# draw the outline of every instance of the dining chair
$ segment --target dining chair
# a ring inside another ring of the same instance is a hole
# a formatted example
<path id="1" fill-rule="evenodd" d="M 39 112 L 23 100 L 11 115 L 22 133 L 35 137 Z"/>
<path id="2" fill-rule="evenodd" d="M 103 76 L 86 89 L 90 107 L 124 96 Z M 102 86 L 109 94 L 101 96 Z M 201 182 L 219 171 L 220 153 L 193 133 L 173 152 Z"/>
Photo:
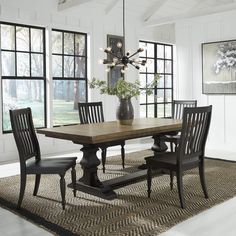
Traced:
<path id="1" fill-rule="evenodd" d="M 10 110 L 10 116 L 12 129 L 19 155 L 20 163 L 20 191 L 17 208 L 19 209 L 21 206 L 25 191 L 27 175 L 31 174 L 35 175 L 35 185 L 33 195 L 36 196 L 38 192 L 41 176 L 41 174 L 58 174 L 60 177 L 60 188 L 61 194 L 63 211 L 65 208 L 65 194 L 66 190 L 65 187 L 66 185 L 64 176 L 65 176 L 67 170 L 71 169 L 71 176 L 72 180 L 74 197 L 76 196 L 76 173 L 75 169 L 77 157 L 68 157 L 60 158 L 62 157 L 52 158 L 41 158 L 40 146 L 36 135 L 33 123 L 32 117 L 32 113 L 30 108 L 24 108 L 22 109 Z"/>
<path id="2" fill-rule="evenodd" d="M 187 107 L 196 107 L 197 105 L 197 100 L 173 100 L 172 107 L 172 118 L 175 119 L 182 119 L 183 113 L 184 108 Z M 171 143 L 170 144 L 170 148 L 173 153 L 174 150 L 174 146 L 173 148 L 174 144 L 176 149 L 177 146 L 179 141 L 180 135 L 179 136 L 178 132 L 171 132 L 167 134 L 166 134 L 163 141 Z"/>
<path id="3" fill-rule="evenodd" d="M 102 102 L 89 102 L 85 103 L 78 103 L 78 110 L 80 122 L 81 124 L 100 123 L 106 121 L 104 120 L 103 107 Z M 122 163 L 122 167 L 125 168 L 125 149 L 124 151 L 125 142 L 124 140 L 121 140 L 117 141 L 112 141 L 104 143 L 99 144 L 99 146 L 102 152 L 101 154 L 103 173 L 105 173 L 105 168 L 106 158 L 107 148 L 113 146 L 121 145 L 121 153 Z"/>
<path id="4" fill-rule="evenodd" d="M 205 107 L 184 108 L 183 117 L 183 122 L 180 137 L 179 144 L 175 152 L 169 152 L 157 154 L 154 156 L 147 157 L 145 158 L 147 166 L 147 176 L 148 196 L 150 199 L 151 190 L 152 174 L 152 170 L 156 169 L 160 169 L 166 171 L 175 172 L 177 177 L 177 183 L 178 191 L 180 202 L 181 207 L 185 209 L 185 203 L 183 193 L 183 175 L 186 170 L 192 169 L 198 167 L 199 171 L 201 185 L 204 193 L 205 198 L 208 198 L 207 187 L 206 188 L 204 169 L 204 164 L 205 146 L 210 125 L 211 117 L 212 106 Z"/>

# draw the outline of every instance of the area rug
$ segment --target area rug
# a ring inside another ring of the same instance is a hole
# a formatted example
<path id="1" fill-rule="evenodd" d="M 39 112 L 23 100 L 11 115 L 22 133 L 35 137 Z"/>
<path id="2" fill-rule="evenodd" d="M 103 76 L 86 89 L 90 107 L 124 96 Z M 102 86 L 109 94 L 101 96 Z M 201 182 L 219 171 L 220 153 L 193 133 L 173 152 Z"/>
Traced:
<path id="1" fill-rule="evenodd" d="M 128 236 L 146 235 L 150 236 L 159 234 L 167 230 L 178 223 L 183 221 L 232 197 L 236 196 L 236 163 L 220 160 L 206 159 L 206 178 L 210 199 L 205 199 L 201 188 L 197 169 L 187 172 L 184 177 L 184 193 L 186 201 L 186 209 L 180 209 L 178 194 L 176 184 L 176 179 L 173 191 L 170 190 L 168 175 L 164 175 L 153 178 L 151 199 L 147 198 L 147 188 L 145 180 L 116 190 L 118 198 L 112 201 L 106 200 L 87 194 L 78 191 L 75 199 L 70 188 L 67 191 L 66 198 L 67 202 L 65 211 L 62 210 L 60 199 L 59 176 L 49 175 L 43 175 L 37 197 L 32 196 L 34 185 L 34 176 L 29 176 L 27 180 L 27 186 L 21 210 L 16 210 L 16 204 L 18 199 L 19 187 L 19 176 L 16 176 L 0 179 L 0 205 L 9 210 L 48 230 L 54 235 L 109 236 L 113 236 L 130 235 Z M 120 156 L 107 158 L 106 173 L 102 174 L 101 167 L 98 172 L 101 179 L 105 180 L 123 175 L 136 170 L 137 166 L 143 163 L 143 158 L 151 154 L 151 151 L 144 151 L 126 154 L 126 169 L 122 169 Z M 76 171 L 78 179 L 82 173 L 79 164 Z M 70 173 L 68 172 L 66 179 L 67 183 L 70 183 Z"/>

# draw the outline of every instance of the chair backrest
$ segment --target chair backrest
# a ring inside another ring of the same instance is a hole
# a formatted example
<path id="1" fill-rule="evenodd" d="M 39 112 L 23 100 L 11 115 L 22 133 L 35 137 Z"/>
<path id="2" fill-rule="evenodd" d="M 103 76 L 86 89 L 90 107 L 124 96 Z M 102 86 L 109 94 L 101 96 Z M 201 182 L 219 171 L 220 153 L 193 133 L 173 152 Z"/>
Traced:
<path id="1" fill-rule="evenodd" d="M 197 105 L 197 100 L 173 100 L 172 113 L 172 118 L 177 119 L 182 119 L 183 115 L 183 111 L 185 107 L 196 107 Z"/>
<path id="2" fill-rule="evenodd" d="M 189 158 L 199 156 L 197 157 L 202 157 L 204 156 L 205 146 L 210 125 L 211 117 L 212 106 L 206 106 L 206 107 L 184 108 L 183 117 L 183 122 L 182 127 L 179 144 L 178 151 L 178 159 L 181 164 L 182 157 L 183 158 Z"/>
<path id="3" fill-rule="evenodd" d="M 40 155 L 40 150 L 39 145 L 35 131 L 33 123 L 31 109 L 29 108 L 23 108 L 25 109 L 10 110 L 10 116 L 12 129 L 15 140 L 19 154 L 21 166 L 25 164 L 25 161 L 35 156 L 36 160 L 40 160 L 41 156 Z"/>
<path id="4" fill-rule="evenodd" d="M 78 103 L 78 109 L 80 122 L 81 124 L 98 123 L 104 122 L 104 119 L 102 102 L 89 102 L 87 103 Z"/>

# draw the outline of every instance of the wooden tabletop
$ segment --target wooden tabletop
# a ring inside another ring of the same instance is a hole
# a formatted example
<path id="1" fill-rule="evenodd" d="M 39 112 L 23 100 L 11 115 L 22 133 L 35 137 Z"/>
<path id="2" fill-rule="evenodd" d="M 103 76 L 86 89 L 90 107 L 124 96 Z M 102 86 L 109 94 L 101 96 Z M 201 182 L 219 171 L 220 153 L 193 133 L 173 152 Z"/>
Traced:
<path id="1" fill-rule="evenodd" d="M 171 119 L 144 118 L 143 118 L 138 119 L 134 119 L 133 125 L 121 125 L 116 121 L 100 123 L 92 124 L 83 124 L 67 126 L 56 127 L 52 128 L 39 129 L 36 131 L 40 134 L 43 134 L 49 137 L 61 139 L 70 140 L 75 143 L 82 144 L 96 144 L 111 141 L 122 140 L 126 140 L 130 139 L 143 137 L 150 136 L 171 131 L 177 131 L 181 129 L 182 124 L 181 120 Z"/>

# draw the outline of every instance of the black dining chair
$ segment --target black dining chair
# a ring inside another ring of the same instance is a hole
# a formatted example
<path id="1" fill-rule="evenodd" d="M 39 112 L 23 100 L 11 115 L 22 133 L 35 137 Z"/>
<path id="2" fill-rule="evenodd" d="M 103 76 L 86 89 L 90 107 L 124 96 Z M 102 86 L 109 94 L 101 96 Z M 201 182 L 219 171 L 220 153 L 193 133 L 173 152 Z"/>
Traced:
<path id="1" fill-rule="evenodd" d="M 23 200 L 26 184 L 27 175 L 31 174 L 35 174 L 35 185 L 33 195 L 36 196 L 38 191 L 40 182 L 41 174 L 58 174 L 60 177 L 60 186 L 63 211 L 65 208 L 65 198 L 66 186 L 64 177 L 67 170 L 72 169 L 71 172 L 74 196 L 76 196 L 76 173 L 75 169 L 77 157 L 52 158 L 48 158 L 42 159 L 41 156 L 40 149 L 37 137 L 35 131 L 33 123 L 31 109 L 29 108 L 24 108 L 22 109 L 10 110 L 10 116 L 12 129 L 19 155 L 20 161 L 20 191 L 17 208 L 20 208 Z"/>
<path id="2" fill-rule="evenodd" d="M 99 123 L 104 122 L 104 118 L 102 102 L 88 102 L 86 103 L 78 103 L 78 108 L 80 123 L 82 124 Z M 125 149 L 124 151 L 125 142 L 124 140 L 120 140 L 118 141 L 112 141 L 100 144 L 99 145 L 100 148 L 102 152 L 101 155 L 103 169 L 103 173 L 105 173 L 105 168 L 106 158 L 107 148 L 113 146 L 121 145 L 121 153 L 122 163 L 122 167 L 125 168 Z"/>
<path id="3" fill-rule="evenodd" d="M 183 114 L 183 123 L 180 136 L 179 144 L 177 148 L 176 152 L 169 152 L 157 154 L 154 156 L 147 157 L 145 158 L 147 166 L 147 177 L 148 193 L 148 197 L 150 197 L 151 191 L 152 174 L 152 170 L 156 169 L 160 169 L 166 171 L 175 172 L 177 177 L 177 183 L 178 191 L 180 202 L 181 207 L 185 209 L 185 203 L 183 193 L 183 175 L 186 170 L 192 169 L 198 167 L 199 171 L 201 185 L 204 193 L 205 198 L 208 198 L 207 187 L 206 188 L 204 169 L 204 164 L 205 146 L 210 125 L 211 117 L 212 106 L 206 106 L 208 107 L 185 108 Z"/>
<path id="4" fill-rule="evenodd" d="M 172 118 L 175 119 L 182 119 L 183 113 L 184 108 L 187 107 L 196 107 L 197 105 L 197 100 L 173 100 L 172 107 Z M 173 153 L 174 150 L 174 144 L 176 149 L 177 146 L 179 141 L 180 135 L 179 136 L 178 132 L 171 132 L 167 134 L 166 134 L 163 141 L 171 143 L 170 144 L 170 148 Z"/>

